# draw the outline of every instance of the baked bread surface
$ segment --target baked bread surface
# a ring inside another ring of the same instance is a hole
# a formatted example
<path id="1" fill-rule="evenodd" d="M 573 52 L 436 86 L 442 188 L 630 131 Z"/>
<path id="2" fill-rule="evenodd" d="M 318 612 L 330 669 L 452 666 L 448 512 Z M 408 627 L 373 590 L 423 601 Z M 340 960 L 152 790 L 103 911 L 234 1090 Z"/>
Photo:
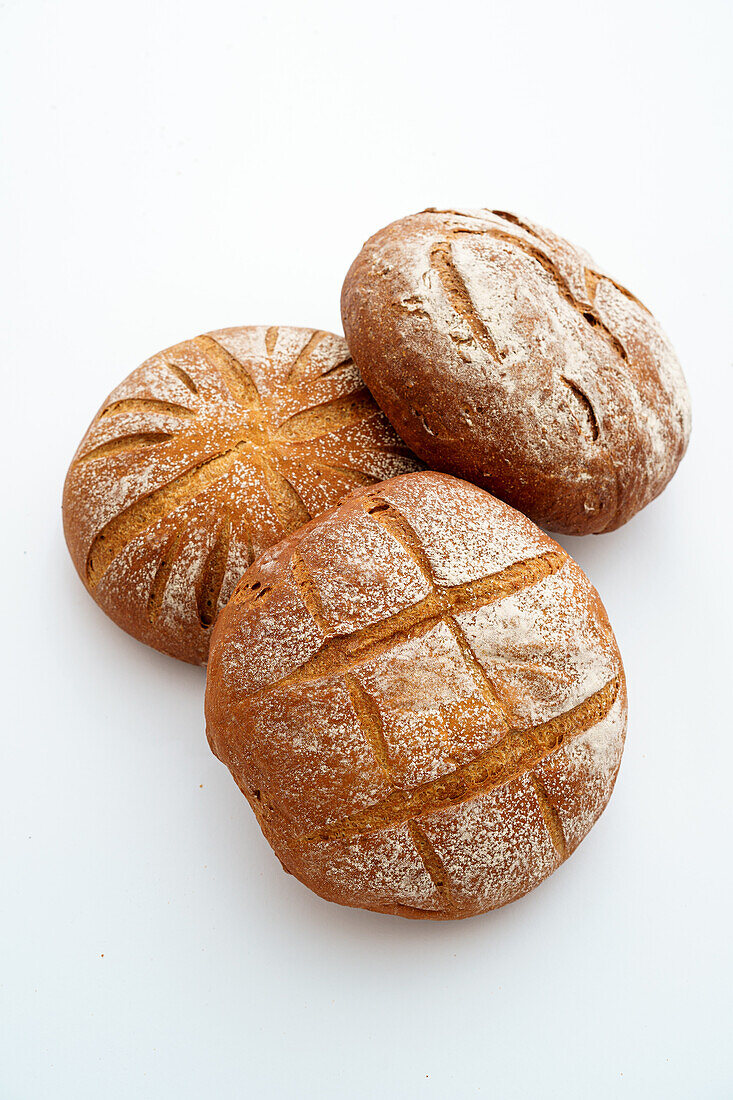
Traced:
<path id="1" fill-rule="evenodd" d="M 352 489 L 419 468 L 419 463 L 399 440 L 365 388 L 343 339 L 327 332 L 290 327 L 239 327 L 219 330 L 176 345 L 147 360 L 109 396 L 81 442 L 66 479 L 63 501 L 64 527 L 69 550 L 83 582 L 102 609 L 125 630 L 157 649 L 193 663 L 206 662 L 211 628 L 217 614 L 256 555 L 338 501 Z"/>
<path id="2" fill-rule="evenodd" d="M 347 273 L 342 292 L 342 316 L 347 342 L 365 381 L 402 438 L 431 467 L 469 479 L 509 502 L 547 529 L 576 535 L 617 529 L 663 490 L 684 455 L 690 432 L 689 393 L 675 353 L 655 319 L 633 294 L 600 270 L 587 254 L 550 231 L 506 212 L 483 210 L 430 210 L 395 221 L 369 239 Z"/>
<path id="3" fill-rule="evenodd" d="M 419 472 L 355 491 L 335 509 L 270 549 L 248 570 L 215 626 L 208 669 L 206 701 L 207 733 L 213 752 L 228 766 L 285 869 L 327 900 L 407 917 L 439 919 L 464 918 L 509 903 L 539 884 L 574 850 L 606 806 L 618 771 L 626 728 L 626 692 L 621 658 L 600 598 L 576 563 L 528 519 L 474 485 L 434 472 Z"/>

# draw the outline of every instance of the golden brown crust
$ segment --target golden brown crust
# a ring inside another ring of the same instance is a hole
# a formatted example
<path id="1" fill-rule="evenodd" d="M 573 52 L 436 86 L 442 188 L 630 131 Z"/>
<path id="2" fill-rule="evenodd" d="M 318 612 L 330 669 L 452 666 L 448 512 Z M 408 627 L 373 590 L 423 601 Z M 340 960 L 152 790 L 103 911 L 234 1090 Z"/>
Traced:
<path id="1" fill-rule="evenodd" d="M 192 663 L 206 662 L 211 626 L 240 577 L 257 554 L 336 503 L 353 488 L 419 468 L 419 464 L 396 436 L 366 390 L 342 339 L 323 331 L 283 328 L 230 328 L 200 336 L 155 355 L 130 375 L 107 399 L 82 441 L 66 478 L 63 507 L 66 540 L 79 574 L 96 601 L 123 629 L 156 648 Z"/>
<path id="2" fill-rule="evenodd" d="M 583 573 L 561 548 L 523 516 L 474 486 L 445 475 L 423 471 L 357 490 L 339 506 L 266 552 L 246 573 L 214 629 L 205 703 L 211 749 L 229 767 L 284 867 L 329 901 L 417 918 L 454 919 L 493 909 L 524 894 L 549 874 L 575 849 L 608 801 L 620 762 L 626 723 L 625 683 L 621 659 L 602 604 Z"/>
<path id="3" fill-rule="evenodd" d="M 598 270 L 586 254 L 546 229 L 501 211 L 427 211 L 394 222 L 370 238 L 352 265 L 342 290 L 342 316 L 348 344 L 368 386 L 400 435 L 429 466 L 472 480 L 521 510 L 547 529 L 576 534 L 606 531 L 619 527 L 663 490 L 686 450 L 690 427 L 689 398 L 684 378 L 671 346 L 648 310 L 626 289 Z"/>

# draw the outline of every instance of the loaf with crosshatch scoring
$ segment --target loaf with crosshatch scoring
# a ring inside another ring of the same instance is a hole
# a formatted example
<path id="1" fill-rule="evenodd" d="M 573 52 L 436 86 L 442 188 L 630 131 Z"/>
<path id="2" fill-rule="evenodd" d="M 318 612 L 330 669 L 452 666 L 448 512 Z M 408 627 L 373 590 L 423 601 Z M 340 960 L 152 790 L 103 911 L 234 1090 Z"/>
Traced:
<path id="1" fill-rule="evenodd" d="M 539 884 L 574 850 L 602 812 L 615 782 L 625 737 L 626 693 L 621 657 L 600 598 L 576 563 L 528 519 L 475 486 L 442 474 L 421 471 L 353 492 L 339 506 L 264 553 L 245 575 L 214 628 L 207 680 L 207 734 L 214 753 L 228 766 L 284 867 L 326 900 L 408 917 L 442 919 L 467 917 L 509 903 Z"/>
<path id="2" fill-rule="evenodd" d="M 77 570 L 92 596 L 109 616 L 132 635 L 162 651 L 194 663 L 206 661 L 212 622 L 255 555 L 342 499 L 352 489 L 419 468 L 420 464 L 399 440 L 365 389 L 342 337 L 318 330 L 283 327 L 241 327 L 218 330 L 177 345 L 147 360 L 109 396 L 84 437 L 69 470 L 64 490 L 63 511 L 66 539 Z"/>
<path id="3" fill-rule="evenodd" d="M 501 210 L 428 210 L 393 222 L 368 240 L 348 271 L 342 291 L 342 317 L 348 346 L 369 388 L 401 437 L 429 467 L 469 479 L 521 510 L 546 529 L 574 534 L 598 533 L 618 528 L 660 493 L 672 477 L 686 449 L 690 431 L 689 393 L 675 353 L 654 317 L 634 295 L 600 269 L 587 254 L 544 227 Z"/>

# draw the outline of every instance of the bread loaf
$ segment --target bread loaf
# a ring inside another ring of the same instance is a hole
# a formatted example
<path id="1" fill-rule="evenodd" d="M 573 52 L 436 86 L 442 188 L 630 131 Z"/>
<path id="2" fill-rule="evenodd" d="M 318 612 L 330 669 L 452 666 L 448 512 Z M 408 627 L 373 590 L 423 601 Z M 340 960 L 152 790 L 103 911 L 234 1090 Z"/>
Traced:
<path id="1" fill-rule="evenodd" d="M 242 574 L 260 552 L 334 504 L 353 488 L 420 467 L 396 436 L 366 390 L 341 337 L 304 328 L 227 328 L 181 343 L 147 360 L 110 395 L 85 435 L 68 472 L 63 499 L 64 526 L 69 549 L 80 576 L 97 603 L 120 626 L 147 644 L 189 662 L 206 661 L 212 623 Z"/>
<path id="2" fill-rule="evenodd" d="M 619 767 L 626 727 L 626 686 L 618 647 L 599 597 L 574 560 L 525 517 L 473 485 L 436 473 L 422 471 L 354 491 L 336 508 L 271 548 L 248 570 L 214 628 L 207 680 L 207 731 L 212 750 L 228 766 L 285 869 L 329 901 L 415 918 L 458 919 L 498 907 L 523 895 L 556 869 L 579 844 L 606 805 Z"/>
<path id="3" fill-rule="evenodd" d="M 576 535 L 616 529 L 663 491 L 686 449 L 690 430 L 689 396 L 675 353 L 654 318 L 633 294 L 600 270 L 587 254 L 548 230 L 501 211 L 428 210 L 392 223 L 370 239 L 352 265 L 342 289 L 342 315 L 347 342 L 365 381 L 399 434 L 429 466 L 472 480 L 516 507 L 547 529 Z"/>

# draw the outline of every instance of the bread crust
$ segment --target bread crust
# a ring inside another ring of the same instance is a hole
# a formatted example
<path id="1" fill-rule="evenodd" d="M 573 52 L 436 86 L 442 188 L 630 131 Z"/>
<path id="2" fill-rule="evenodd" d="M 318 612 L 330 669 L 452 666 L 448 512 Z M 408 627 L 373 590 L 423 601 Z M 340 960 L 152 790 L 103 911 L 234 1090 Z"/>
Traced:
<path id="1" fill-rule="evenodd" d="M 171 347 L 143 363 L 107 398 L 84 437 L 67 474 L 63 498 L 64 529 L 69 550 L 80 577 L 100 607 L 127 632 L 159 650 L 191 663 L 205 663 L 214 618 L 255 556 L 312 517 L 333 506 L 352 489 L 421 467 L 400 441 L 368 393 L 341 337 L 318 330 L 283 327 L 238 327 L 215 331 Z"/>
<path id="2" fill-rule="evenodd" d="M 571 854 L 603 811 L 616 779 L 626 730 L 626 689 L 620 653 L 599 596 L 575 562 L 528 519 L 477 487 L 442 474 L 422 471 L 353 492 L 337 507 L 266 552 L 246 573 L 215 626 L 207 675 L 206 730 L 212 750 L 232 773 L 284 868 L 328 901 L 419 919 L 461 919 L 504 905 L 535 887 Z"/>
<path id="3" fill-rule="evenodd" d="M 633 294 L 602 272 L 585 253 L 552 232 L 512 214 L 483 210 L 429 210 L 395 221 L 369 239 L 347 273 L 342 292 L 342 316 L 347 342 L 365 381 L 399 434 L 430 467 L 469 479 L 509 502 L 547 529 L 574 535 L 616 530 L 664 489 L 685 453 L 690 431 L 689 393 L 675 353 L 655 319 Z"/>

